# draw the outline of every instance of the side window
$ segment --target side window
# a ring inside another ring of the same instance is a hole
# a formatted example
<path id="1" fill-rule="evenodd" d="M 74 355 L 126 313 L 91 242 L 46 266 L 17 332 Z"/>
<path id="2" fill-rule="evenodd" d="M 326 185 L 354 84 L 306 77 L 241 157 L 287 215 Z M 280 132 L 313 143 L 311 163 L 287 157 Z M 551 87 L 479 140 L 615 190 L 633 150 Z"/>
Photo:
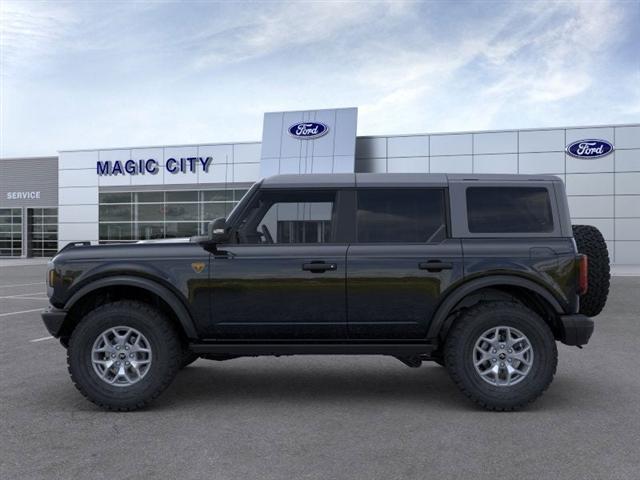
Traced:
<path id="1" fill-rule="evenodd" d="M 332 243 L 335 234 L 334 225 L 336 191 L 299 191 L 295 192 L 281 191 L 263 191 L 258 196 L 240 222 L 240 227 L 238 231 L 238 242 L 246 244 L 293 244 Z"/>
<path id="2" fill-rule="evenodd" d="M 357 191 L 357 241 L 363 243 L 422 243 L 440 241 L 446 236 L 446 227 L 444 189 L 365 189 Z"/>
<path id="3" fill-rule="evenodd" d="M 548 189 L 541 187 L 469 187 L 466 191 L 468 226 L 470 232 L 475 233 L 541 233 L 553 231 L 553 219 Z"/>

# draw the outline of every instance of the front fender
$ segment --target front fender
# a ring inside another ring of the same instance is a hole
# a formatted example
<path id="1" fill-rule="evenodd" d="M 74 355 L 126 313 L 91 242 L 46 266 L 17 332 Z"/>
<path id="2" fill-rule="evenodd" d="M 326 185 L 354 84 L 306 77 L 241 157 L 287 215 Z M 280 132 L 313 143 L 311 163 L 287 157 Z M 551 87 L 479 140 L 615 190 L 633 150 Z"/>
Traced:
<path id="1" fill-rule="evenodd" d="M 115 286 L 127 286 L 141 288 L 146 290 L 158 296 L 169 305 L 175 314 L 183 329 L 186 336 L 192 340 L 198 337 L 194 324 L 192 316 L 182 300 L 173 292 L 166 287 L 155 281 L 146 278 L 129 275 L 114 275 L 108 277 L 93 281 L 81 287 L 74 293 L 70 297 L 65 304 L 65 310 L 70 311 L 75 304 L 87 295 L 100 289 Z"/>

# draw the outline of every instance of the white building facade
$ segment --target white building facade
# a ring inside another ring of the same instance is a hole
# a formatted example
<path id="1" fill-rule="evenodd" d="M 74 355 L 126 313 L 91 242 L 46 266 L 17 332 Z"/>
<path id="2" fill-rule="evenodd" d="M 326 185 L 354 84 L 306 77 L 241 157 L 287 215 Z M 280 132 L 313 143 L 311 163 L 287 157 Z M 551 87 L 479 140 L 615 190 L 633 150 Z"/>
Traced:
<path id="1" fill-rule="evenodd" d="M 184 236 L 205 233 L 208 220 L 226 215 L 253 182 L 265 176 L 278 173 L 381 172 L 555 174 L 565 181 L 573 223 L 594 225 L 600 229 L 606 239 L 613 262 L 622 265 L 640 265 L 640 124 L 380 136 L 356 136 L 357 108 L 264 114 L 263 142 L 209 144 L 63 151 L 58 155 L 58 248 L 74 241 L 101 243 Z M 592 145 L 610 145 L 599 155 L 576 157 L 567 148 L 580 142 Z M 12 207 L 3 193 L 0 210 Z"/>

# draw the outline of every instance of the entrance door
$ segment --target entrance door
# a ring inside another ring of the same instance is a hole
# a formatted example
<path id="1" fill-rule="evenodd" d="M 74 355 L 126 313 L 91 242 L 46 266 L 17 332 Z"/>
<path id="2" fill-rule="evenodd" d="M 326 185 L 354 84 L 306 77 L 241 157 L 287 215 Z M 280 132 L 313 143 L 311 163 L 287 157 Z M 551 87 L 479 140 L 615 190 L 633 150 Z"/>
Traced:
<path id="1" fill-rule="evenodd" d="M 29 208 L 27 211 L 27 256 L 32 257 L 52 257 L 56 254 L 58 245 L 58 208 Z"/>
<path id="2" fill-rule="evenodd" d="M 345 267 L 347 246 L 337 229 L 339 212 L 336 190 L 324 190 L 294 191 L 262 190 L 245 211 L 235 234 L 238 244 L 219 245 L 212 261 L 212 320 L 210 333 L 217 338 L 311 339 L 346 338 Z"/>

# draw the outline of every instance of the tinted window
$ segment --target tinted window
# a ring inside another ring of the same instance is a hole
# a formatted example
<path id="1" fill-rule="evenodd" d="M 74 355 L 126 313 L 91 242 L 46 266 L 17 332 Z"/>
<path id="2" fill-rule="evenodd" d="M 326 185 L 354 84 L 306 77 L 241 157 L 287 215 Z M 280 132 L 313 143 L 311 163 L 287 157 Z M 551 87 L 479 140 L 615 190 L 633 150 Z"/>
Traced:
<path id="1" fill-rule="evenodd" d="M 358 191 L 357 230 L 357 237 L 359 242 L 368 243 L 423 243 L 444 238 L 445 234 L 445 221 L 444 191 L 440 189 L 367 189 Z"/>
<path id="2" fill-rule="evenodd" d="M 553 231 L 553 220 L 549 196 L 547 189 L 540 187 L 472 187 L 467 189 L 468 228 L 470 232 L 477 233 L 536 233 Z"/>
<path id="3" fill-rule="evenodd" d="M 333 222 L 336 191 L 310 191 L 308 192 L 264 192 L 255 200 L 246 213 L 239 230 L 241 243 L 262 244 L 290 244 L 327 243 L 332 242 Z"/>

